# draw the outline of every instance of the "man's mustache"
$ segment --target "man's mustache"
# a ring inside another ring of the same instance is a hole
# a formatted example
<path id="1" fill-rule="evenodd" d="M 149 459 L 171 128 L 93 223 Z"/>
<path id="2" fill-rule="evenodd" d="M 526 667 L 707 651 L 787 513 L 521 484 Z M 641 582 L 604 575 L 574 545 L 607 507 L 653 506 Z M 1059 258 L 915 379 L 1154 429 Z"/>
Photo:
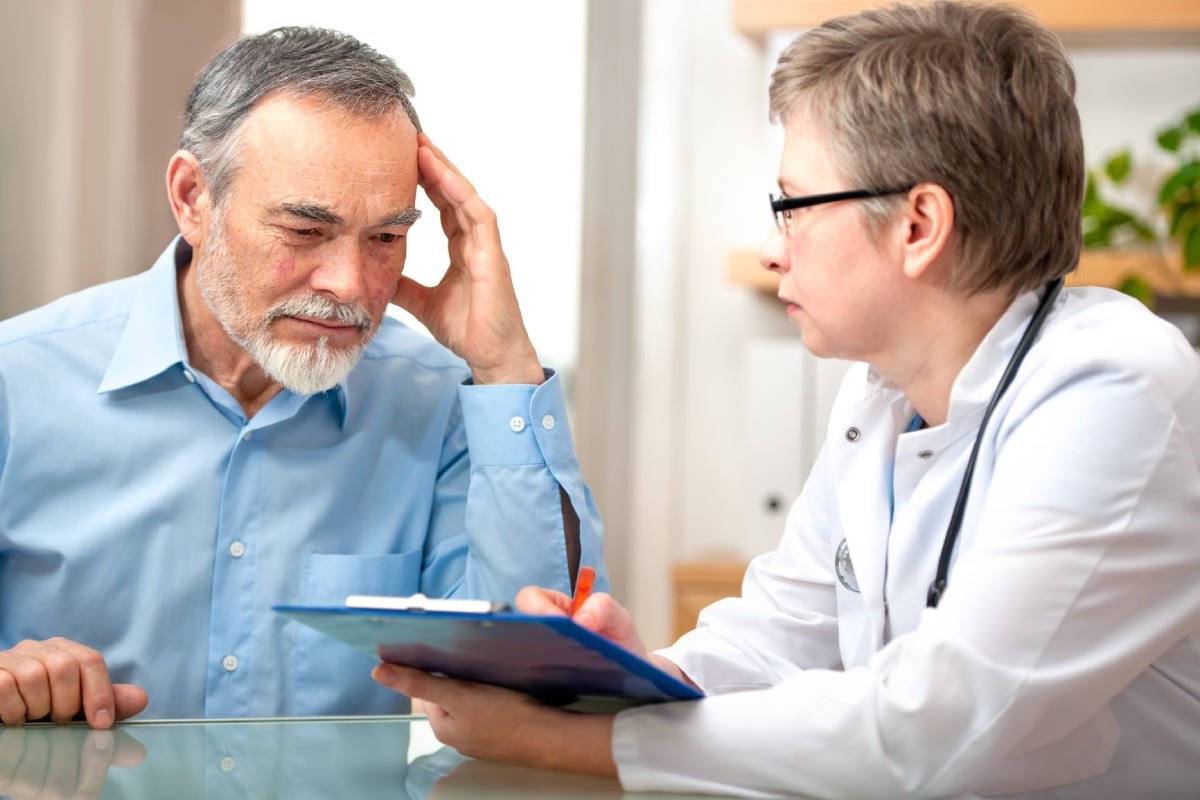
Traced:
<path id="1" fill-rule="evenodd" d="M 309 295 L 298 297 L 293 297 L 283 301 L 270 309 L 267 314 L 267 323 L 283 317 L 305 317 L 332 320 L 342 324 L 353 325 L 362 331 L 370 330 L 375 323 L 368 311 L 359 304 L 342 304 L 320 295 Z"/>

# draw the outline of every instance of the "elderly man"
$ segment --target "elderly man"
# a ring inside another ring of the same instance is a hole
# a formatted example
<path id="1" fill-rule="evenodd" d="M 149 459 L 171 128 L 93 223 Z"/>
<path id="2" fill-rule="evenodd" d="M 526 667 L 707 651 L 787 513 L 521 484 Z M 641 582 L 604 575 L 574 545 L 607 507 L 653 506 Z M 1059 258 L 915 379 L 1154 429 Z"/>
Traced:
<path id="1" fill-rule="evenodd" d="M 219 717 L 397 712 L 408 702 L 369 680 L 372 659 L 272 614 L 275 602 L 340 603 L 350 593 L 511 598 L 530 581 L 570 590 L 580 564 L 602 565 L 599 521 L 574 455 L 558 378 L 541 367 L 522 321 L 493 212 L 421 131 L 408 77 L 390 60 L 349 36 L 326 30 L 290 28 L 239 39 L 202 70 L 187 102 L 180 149 L 169 161 L 165 182 L 181 234 L 146 273 L 84 291 L 0 324 L 0 721 L 68 720 L 81 713 L 97 728 L 142 711 L 153 717 Z M 402 274 L 418 184 L 439 210 L 450 265 L 437 287 L 423 287 Z M 437 343 L 384 315 L 389 301 L 406 308 L 430 330 Z"/>

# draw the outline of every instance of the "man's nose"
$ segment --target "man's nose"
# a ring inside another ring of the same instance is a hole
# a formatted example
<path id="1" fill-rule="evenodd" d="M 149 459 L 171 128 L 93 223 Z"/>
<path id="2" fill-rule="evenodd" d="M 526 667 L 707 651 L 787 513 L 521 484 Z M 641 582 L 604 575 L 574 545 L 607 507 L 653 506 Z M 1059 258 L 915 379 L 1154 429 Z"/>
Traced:
<path id="1" fill-rule="evenodd" d="M 338 237 L 321 249 L 318 255 L 320 262 L 311 274 L 310 281 L 311 288 L 316 292 L 326 295 L 338 302 L 347 304 L 361 302 L 364 292 L 364 279 L 365 257 L 361 243 L 350 237 Z"/>

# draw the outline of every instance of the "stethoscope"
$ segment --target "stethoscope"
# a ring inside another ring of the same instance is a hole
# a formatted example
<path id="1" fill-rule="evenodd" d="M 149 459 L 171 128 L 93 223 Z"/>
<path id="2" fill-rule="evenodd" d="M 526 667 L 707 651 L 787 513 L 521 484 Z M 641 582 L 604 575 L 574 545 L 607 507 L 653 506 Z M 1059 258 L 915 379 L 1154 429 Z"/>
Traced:
<path id="1" fill-rule="evenodd" d="M 1049 283 L 994 391 L 982 418 L 960 486 L 956 501 L 943 542 L 936 575 L 928 591 L 927 608 L 936 608 L 947 586 L 950 562 L 962 524 L 977 456 L 982 444 L 987 424 L 999 400 L 1011 384 L 1021 363 L 1032 348 L 1035 338 L 1040 331 L 1063 285 L 1063 279 L 1059 278 Z"/>
<path id="2" fill-rule="evenodd" d="M 987 424 L 998 402 L 1013 381 L 1020 365 L 1032 347 L 1063 285 L 1063 278 L 1048 282 L 1046 290 L 1033 314 L 1004 371 L 984 412 L 959 489 L 955 505 L 944 538 L 935 578 L 927 593 L 927 608 L 936 608 L 947 586 L 949 566 L 962 524 L 978 453 L 982 444 Z M 860 592 L 849 552 L 847 540 L 843 539 L 835 555 L 835 572 L 840 583 L 852 592 Z"/>

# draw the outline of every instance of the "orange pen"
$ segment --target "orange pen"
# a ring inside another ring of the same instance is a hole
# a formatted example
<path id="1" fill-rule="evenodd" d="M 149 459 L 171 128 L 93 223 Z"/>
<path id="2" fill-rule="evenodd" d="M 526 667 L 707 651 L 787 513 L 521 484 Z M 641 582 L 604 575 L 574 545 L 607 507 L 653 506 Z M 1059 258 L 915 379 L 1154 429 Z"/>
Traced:
<path id="1" fill-rule="evenodd" d="M 570 616 L 574 616 L 579 609 L 590 595 L 593 586 L 595 575 L 595 570 L 589 566 L 584 566 L 580 568 L 577 578 L 576 585 L 571 607 Z"/>

